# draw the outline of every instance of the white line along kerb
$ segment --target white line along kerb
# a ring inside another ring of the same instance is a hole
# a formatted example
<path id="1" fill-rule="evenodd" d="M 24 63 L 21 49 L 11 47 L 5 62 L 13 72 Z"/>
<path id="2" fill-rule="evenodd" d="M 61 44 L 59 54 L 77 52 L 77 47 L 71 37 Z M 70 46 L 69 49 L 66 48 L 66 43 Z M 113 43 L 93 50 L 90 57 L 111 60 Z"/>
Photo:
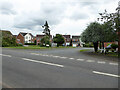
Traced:
<path id="1" fill-rule="evenodd" d="M 119 78 L 120 76 L 113 74 L 106 73 L 95 71 L 93 71 L 93 73 L 98 74 L 109 76 L 110 76 L 114 77 Z"/>
<path id="2" fill-rule="evenodd" d="M 24 60 L 33 62 L 40 63 L 44 64 L 51 65 L 59 67 L 65 67 L 63 65 L 52 63 L 40 61 L 29 59 L 25 58 L 21 58 Z"/>

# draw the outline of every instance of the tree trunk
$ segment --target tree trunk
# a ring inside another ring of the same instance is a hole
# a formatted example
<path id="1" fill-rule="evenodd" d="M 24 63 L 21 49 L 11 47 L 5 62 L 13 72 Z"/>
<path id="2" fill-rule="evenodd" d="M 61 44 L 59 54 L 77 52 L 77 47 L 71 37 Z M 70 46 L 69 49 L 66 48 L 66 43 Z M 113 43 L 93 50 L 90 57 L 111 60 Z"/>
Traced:
<path id="1" fill-rule="evenodd" d="M 102 47 L 104 50 L 104 42 L 102 42 Z"/>
<path id="2" fill-rule="evenodd" d="M 99 48 L 101 49 L 101 40 L 99 44 L 100 46 Z"/>
<path id="3" fill-rule="evenodd" d="M 93 42 L 94 46 L 94 51 L 97 52 L 98 50 L 98 42 Z"/>

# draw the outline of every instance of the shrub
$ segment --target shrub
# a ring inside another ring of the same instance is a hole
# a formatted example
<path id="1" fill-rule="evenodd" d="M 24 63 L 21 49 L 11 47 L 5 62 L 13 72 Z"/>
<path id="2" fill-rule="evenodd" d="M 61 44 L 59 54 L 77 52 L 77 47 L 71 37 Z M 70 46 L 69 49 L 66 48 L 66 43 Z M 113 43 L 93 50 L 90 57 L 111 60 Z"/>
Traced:
<path id="1" fill-rule="evenodd" d="M 84 47 L 93 47 L 93 46 L 92 42 L 91 44 L 87 43 L 82 46 Z"/>
<path id="2" fill-rule="evenodd" d="M 112 44 L 111 47 L 116 50 L 117 47 L 118 49 L 118 45 L 116 44 Z"/>

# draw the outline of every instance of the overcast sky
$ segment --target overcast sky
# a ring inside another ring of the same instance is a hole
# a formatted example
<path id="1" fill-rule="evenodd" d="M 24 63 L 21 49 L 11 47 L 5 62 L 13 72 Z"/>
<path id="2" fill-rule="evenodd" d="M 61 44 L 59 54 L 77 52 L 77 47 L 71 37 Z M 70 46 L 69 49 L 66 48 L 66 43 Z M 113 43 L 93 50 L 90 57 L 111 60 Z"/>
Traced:
<path id="1" fill-rule="evenodd" d="M 80 35 L 82 32 L 90 22 L 96 21 L 99 16 L 99 14 L 97 13 L 104 12 L 105 8 L 108 12 L 114 12 L 118 5 L 118 1 L 120 0 L 0 0 L 0 29 L 5 30 L 9 30 L 15 35 L 16 35 L 20 32 L 29 32 L 33 34 L 34 35 L 38 34 L 42 34 L 42 30 L 43 30 L 41 26 L 44 25 L 45 21 L 47 20 L 50 27 L 51 33 L 54 34 L 58 33 L 63 34 Z"/>

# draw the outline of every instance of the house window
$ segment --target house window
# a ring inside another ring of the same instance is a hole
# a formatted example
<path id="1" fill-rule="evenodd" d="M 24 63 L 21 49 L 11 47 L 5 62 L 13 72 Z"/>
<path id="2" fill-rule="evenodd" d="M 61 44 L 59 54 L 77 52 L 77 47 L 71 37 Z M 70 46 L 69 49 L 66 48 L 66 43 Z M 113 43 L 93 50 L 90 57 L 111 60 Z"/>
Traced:
<path id="1" fill-rule="evenodd" d="M 26 36 L 26 39 L 28 39 L 28 36 Z"/>

